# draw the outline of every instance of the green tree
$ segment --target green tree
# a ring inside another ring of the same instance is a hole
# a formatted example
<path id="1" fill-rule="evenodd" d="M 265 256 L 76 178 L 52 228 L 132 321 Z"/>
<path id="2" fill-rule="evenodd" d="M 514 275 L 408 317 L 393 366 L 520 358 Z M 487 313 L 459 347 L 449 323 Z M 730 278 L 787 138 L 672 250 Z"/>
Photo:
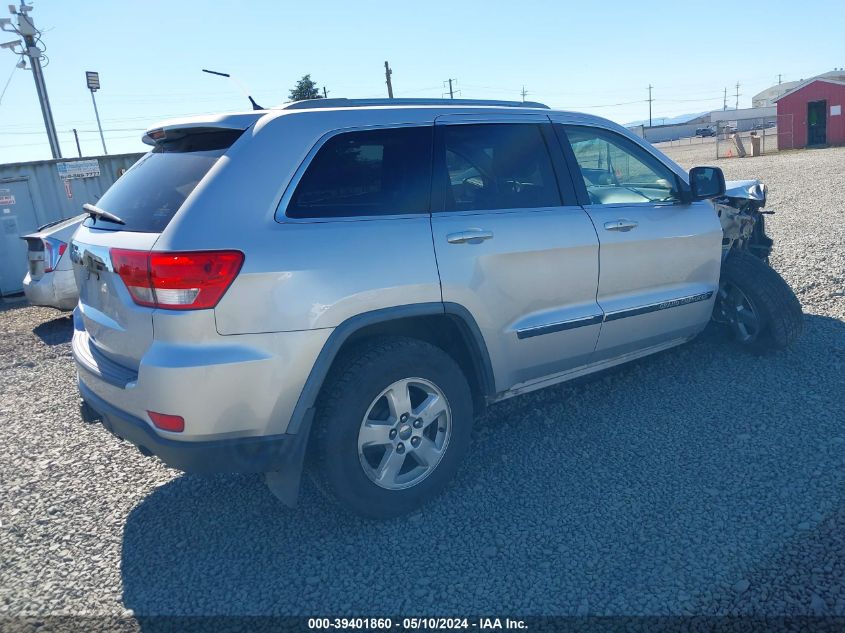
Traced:
<path id="1" fill-rule="evenodd" d="M 294 88 L 290 90 L 289 95 L 290 100 L 295 101 L 323 98 L 315 82 L 311 79 L 310 74 L 306 74 L 299 80 L 297 82 Z"/>

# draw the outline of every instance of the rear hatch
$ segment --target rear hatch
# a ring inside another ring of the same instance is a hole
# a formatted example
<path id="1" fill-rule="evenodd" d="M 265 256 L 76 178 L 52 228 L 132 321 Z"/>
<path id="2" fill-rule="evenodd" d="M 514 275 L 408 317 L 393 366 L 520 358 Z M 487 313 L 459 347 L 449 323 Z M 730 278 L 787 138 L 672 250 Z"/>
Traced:
<path id="1" fill-rule="evenodd" d="M 97 208 L 119 218 L 120 222 L 108 216 L 93 215 L 85 220 L 76 233 L 70 248 L 79 295 L 79 315 L 88 338 L 88 351 L 95 362 L 101 356 L 124 367 L 136 370 L 153 339 L 153 314 L 157 304 L 148 297 L 146 260 L 161 234 L 187 198 L 231 145 L 256 117 L 250 117 L 227 129 L 204 126 L 174 126 L 155 129 L 146 134 L 145 142 L 154 143 L 154 149 L 143 157 L 129 170 L 95 203 Z"/>
<path id="2" fill-rule="evenodd" d="M 28 272 L 33 280 L 40 280 L 45 273 L 51 272 L 56 269 L 65 252 L 71 237 L 82 220 L 83 215 L 72 218 L 61 220 L 40 227 L 38 231 L 22 237 L 27 243 Z"/>

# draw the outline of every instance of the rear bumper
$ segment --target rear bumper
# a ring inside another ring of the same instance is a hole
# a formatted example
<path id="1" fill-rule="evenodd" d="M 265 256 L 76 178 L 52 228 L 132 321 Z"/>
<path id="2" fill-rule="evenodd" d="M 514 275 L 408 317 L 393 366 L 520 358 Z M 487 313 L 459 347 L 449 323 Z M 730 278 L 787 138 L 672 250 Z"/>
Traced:
<path id="1" fill-rule="evenodd" d="M 25 295 L 32 305 L 54 307 L 62 310 L 72 310 L 78 302 L 78 292 L 72 270 L 57 270 L 45 274 L 38 280 L 33 279 L 28 272 L 23 281 L 23 289 Z"/>
<path id="2" fill-rule="evenodd" d="M 89 422 L 98 419 L 114 435 L 133 444 L 145 454 L 158 456 L 166 465 L 190 473 L 249 473 L 300 470 L 308 434 L 306 427 L 297 434 L 284 434 L 272 436 L 240 438 L 206 441 L 180 441 L 160 436 L 145 421 L 115 407 L 99 397 L 79 379 L 79 390 L 83 400 L 97 415 L 83 415 Z"/>
<path id="3" fill-rule="evenodd" d="M 166 315 L 155 321 L 156 336 L 135 367 L 119 364 L 92 341 L 84 327 L 83 317 L 78 309 L 74 314 L 74 333 L 71 346 L 80 382 L 95 396 L 107 404 L 142 422 L 158 436 L 179 443 L 211 442 L 249 438 L 281 437 L 298 433 L 298 425 L 291 423 L 295 407 L 311 368 L 330 331 L 321 330 L 257 335 L 221 336 L 214 331 L 214 316 L 211 311 Z M 148 417 L 149 411 L 181 416 L 185 422 L 184 432 L 176 433 L 156 429 Z M 182 342 L 189 337 L 194 342 Z"/>

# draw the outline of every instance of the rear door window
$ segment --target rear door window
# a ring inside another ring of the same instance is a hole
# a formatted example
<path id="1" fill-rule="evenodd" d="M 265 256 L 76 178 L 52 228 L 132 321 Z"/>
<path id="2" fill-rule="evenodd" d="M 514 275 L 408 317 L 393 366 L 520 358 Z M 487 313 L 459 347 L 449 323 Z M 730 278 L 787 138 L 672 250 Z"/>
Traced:
<path id="1" fill-rule="evenodd" d="M 561 206 L 561 197 L 551 159 L 539 125 L 525 123 L 445 125 L 438 128 L 438 155 L 440 178 L 445 181 L 444 211 L 465 211 L 553 207 Z"/>
<path id="2" fill-rule="evenodd" d="M 112 222 L 101 217 L 86 219 L 85 225 L 93 228 L 139 232 L 162 232 L 192 191 L 242 132 L 242 130 L 194 134 L 172 141 L 158 143 L 152 151 L 145 155 L 111 186 L 95 205 L 117 216 L 124 221 L 125 225 Z"/>
<path id="3" fill-rule="evenodd" d="M 429 209 L 432 129 L 430 125 L 339 133 L 326 141 L 315 155 L 295 189 L 286 211 L 287 216 L 293 218 L 323 218 L 427 213 Z"/>

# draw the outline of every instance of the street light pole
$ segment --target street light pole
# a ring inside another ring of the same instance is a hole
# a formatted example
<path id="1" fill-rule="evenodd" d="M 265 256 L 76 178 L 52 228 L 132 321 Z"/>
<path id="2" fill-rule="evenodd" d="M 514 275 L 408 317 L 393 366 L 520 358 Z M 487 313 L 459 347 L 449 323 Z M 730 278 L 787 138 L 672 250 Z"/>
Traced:
<path id="1" fill-rule="evenodd" d="M 91 93 L 93 106 L 94 106 L 95 115 L 102 144 L 104 156 L 108 154 L 106 146 L 94 92 L 100 88 L 99 76 L 97 72 L 90 71 L 86 71 L 86 79 L 87 85 Z"/>

